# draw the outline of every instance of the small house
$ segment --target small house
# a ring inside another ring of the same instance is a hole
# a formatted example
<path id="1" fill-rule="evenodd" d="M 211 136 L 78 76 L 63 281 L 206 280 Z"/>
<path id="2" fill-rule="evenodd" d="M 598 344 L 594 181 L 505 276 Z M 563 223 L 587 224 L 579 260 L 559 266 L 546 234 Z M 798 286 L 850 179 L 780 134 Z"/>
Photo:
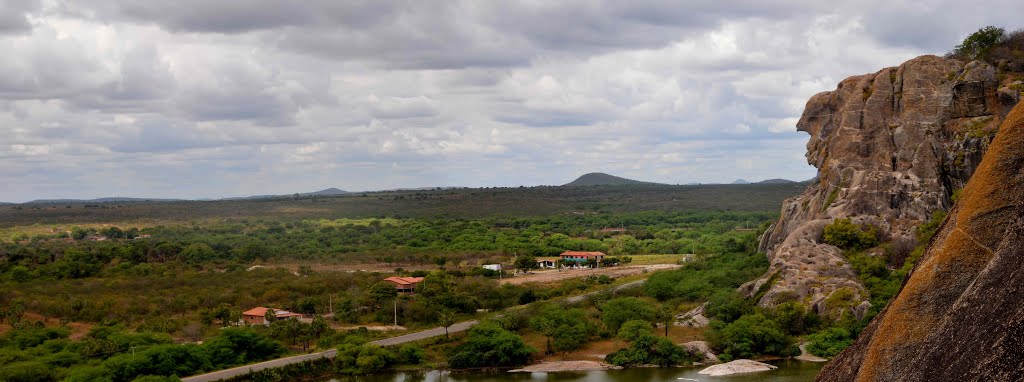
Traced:
<path id="1" fill-rule="evenodd" d="M 243 321 L 247 324 L 252 325 L 269 325 L 266 319 L 267 310 L 273 310 L 275 316 L 278 320 L 285 319 L 299 319 L 303 317 L 301 313 L 295 313 L 283 310 L 263 307 L 258 307 L 242 312 Z"/>
<path id="2" fill-rule="evenodd" d="M 552 269 L 557 267 L 557 263 L 559 259 L 558 257 L 538 257 L 535 259 L 539 268 L 544 269 Z"/>
<path id="3" fill-rule="evenodd" d="M 391 283 L 395 286 L 397 291 L 400 293 L 411 293 L 415 292 L 416 287 L 423 281 L 423 277 L 387 277 L 384 281 Z"/>
<path id="4" fill-rule="evenodd" d="M 502 268 L 501 264 L 487 264 L 482 266 L 484 267 L 482 268 L 489 270 L 499 272 L 503 269 Z"/>
<path id="5" fill-rule="evenodd" d="M 565 266 L 576 267 L 584 266 L 589 260 L 593 260 L 599 263 L 606 255 L 602 252 L 594 252 L 572 251 L 564 251 L 559 257 Z"/>

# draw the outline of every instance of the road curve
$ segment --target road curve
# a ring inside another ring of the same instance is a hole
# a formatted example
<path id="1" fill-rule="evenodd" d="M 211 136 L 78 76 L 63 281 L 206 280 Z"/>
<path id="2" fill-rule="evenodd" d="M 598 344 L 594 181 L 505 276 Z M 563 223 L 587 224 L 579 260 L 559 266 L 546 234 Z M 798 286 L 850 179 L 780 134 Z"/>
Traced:
<path id="1" fill-rule="evenodd" d="M 332 358 L 336 356 L 336 349 L 301 355 L 291 356 L 262 362 L 208 373 L 189 377 L 181 378 L 182 382 L 213 382 L 265 369 L 281 367 L 291 364 L 304 362 L 321 358 Z M 444 335 L 446 330 L 442 327 L 435 328 L 399 336 L 374 341 L 369 343 L 381 346 L 391 346 Z M 564 301 L 571 304 L 580 302 L 592 295 L 609 291 L 613 292 L 641 285 L 647 280 L 643 279 L 621 285 L 601 291 L 597 291 L 567 298 Z M 449 333 L 465 331 L 479 323 L 476 319 L 454 324 L 447 329 Z"/>

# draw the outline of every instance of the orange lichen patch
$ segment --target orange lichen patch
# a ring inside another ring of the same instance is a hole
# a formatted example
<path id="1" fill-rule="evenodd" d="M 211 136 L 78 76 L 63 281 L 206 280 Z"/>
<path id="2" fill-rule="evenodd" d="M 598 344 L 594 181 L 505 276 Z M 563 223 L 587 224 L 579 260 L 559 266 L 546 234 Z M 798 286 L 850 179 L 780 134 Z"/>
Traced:
<path id="1" fill-rule="evenodd" d="M 952 342 L 940 328 L 955 326 L 961 318 L 957 316 L 956 306 L 963 300 L 977 299 L 979 292 L 970 288 L 984 277 L 1000 243 L 1024 207 L 1024 177 L 1020 176 L 1020 170 L 1024 164 L 1024 104 L 1014 107 L 975 174 L 966 187 L 957 205 L 942 226 L 900 293 L 878 319 L 875 330 L 869 331 L 868 343 L 860 348 L 861 355 L 845 353 L 835 362 L 842 363 L 844 358 L 862 357 L 858 368 L 844 370 L 846 373 L 855 373 L 857 381 L 899 380 L 919 372 L 928 365 L 916 365 L 914 361 L 923 357 L 925 359 L 945 350 L 935 347 Z M 828 371 L 818 378 L 828 380 L 854 379 L 853 374 L 829 374 Z M 971 339 L 974 347 L 998 339 Z"/>

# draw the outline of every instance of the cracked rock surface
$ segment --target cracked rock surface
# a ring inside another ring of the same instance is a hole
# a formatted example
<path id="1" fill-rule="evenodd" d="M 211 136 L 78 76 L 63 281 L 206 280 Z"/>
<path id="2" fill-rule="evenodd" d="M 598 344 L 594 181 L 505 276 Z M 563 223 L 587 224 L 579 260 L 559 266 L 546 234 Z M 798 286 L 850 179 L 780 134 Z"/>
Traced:
<path id="1" fill-rule="evenodd" d="M 820 381 L 1024 381 L 1024 293 L 1024 143 L 1024 105 L 1019 105 L 1009 114 L 976 171 L 897 296 L 868 326 L 854 344 L 825 366 L 816 378 Z"/>
<path id="2" fill-rule="evenodd" d="M 741 292 L 759 298 L 758 305 L 771 306 L 786 301 L 800 301 L 823 315 L 836 316 L 848 311 L 859 317 L 868 310 L 868 294 L 839 248 L 820 242 L 824 227 L 837 218 L 850 218 L 854 223 L 875 225 L 884 240 L 913 240 L 914 229 L 938 210 L 948 210 L 952 193 L 966 184 L 986 151 L 994 133 L 1020 94 L 1001 94 L 996 70 L 983 62 L 965 62 L 934 56 L 921 56 L 896 67 L 845 79 L 833 91 L 816 94 L 808 102 L 796 128 L 809 134 L 806 159 L 819 170 L 817 179 L 800 195 L 783 203 L 780 219 L 762 235 L 758 248 L 769 255 L 770 267 L 764 276 L 741 287 Z M 844 292 L 830 299 L 838 291 Z"/>

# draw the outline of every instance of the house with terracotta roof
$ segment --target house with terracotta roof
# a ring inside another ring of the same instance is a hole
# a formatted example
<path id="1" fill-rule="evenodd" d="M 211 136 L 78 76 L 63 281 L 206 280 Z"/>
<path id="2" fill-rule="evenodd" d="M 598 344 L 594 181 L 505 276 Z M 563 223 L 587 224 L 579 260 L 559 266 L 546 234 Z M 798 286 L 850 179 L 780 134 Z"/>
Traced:
<path id="1" fill-rule="evenodd" d="M 559 255 L 559 259 L 568 267 L 580 267 L 585 266 L 591 259 L 599 263 L 607 255 L 602 252 L 567 251 L 566 251 Z"/>
<path id="2" fill-rule="evenodd" d="M 411 293 L 415 292 L 416 287 L 423 281 L 424 277 L 396 277 L 387 277 L 384 281 L 391 283 L 395 286 L 397 291 L 400 293 Z"/>
<path id="3" fill-rule="evenodd" d="M 299 319 L 303 317 L 301 313 L 296 313 L 283 310 L 263 307 L 258 307 L 242 312 L 243 321 L 247 324 L 252 325 L 269 325 L 266 319 L 267 310 L 273 310 L 276 318 L 279 320 L 284 319 Z"/>

